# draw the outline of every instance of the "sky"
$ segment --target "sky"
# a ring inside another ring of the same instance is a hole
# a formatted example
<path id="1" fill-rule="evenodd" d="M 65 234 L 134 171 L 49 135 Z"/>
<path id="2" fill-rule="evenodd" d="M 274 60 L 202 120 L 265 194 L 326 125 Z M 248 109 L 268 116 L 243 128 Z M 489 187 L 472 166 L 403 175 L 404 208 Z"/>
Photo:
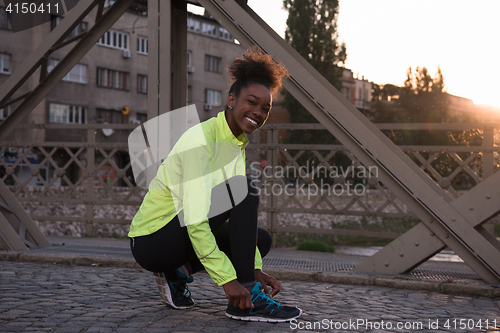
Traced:
<path id="1" fill-rule="evenodd" d="M 488 104 L 500 107 L 500 13 L 500 0 L 377 0 L 340 0 L 338 20 L 338 33 L 340 42 L 345 42 L 348 56 L 345 66 L 353 71 L 355 77 L 363 78 L 378 84 L 404 85 L 408 68 L 426 67 L 433 77 L 439 65 L 444 76 L 445 90 L 451 94 L 471 99 L 476 104 Z M 248 0 L 249 6 L 283 38 L 286 26 L 287 12 L 283 9 L 281 0 Z"/>

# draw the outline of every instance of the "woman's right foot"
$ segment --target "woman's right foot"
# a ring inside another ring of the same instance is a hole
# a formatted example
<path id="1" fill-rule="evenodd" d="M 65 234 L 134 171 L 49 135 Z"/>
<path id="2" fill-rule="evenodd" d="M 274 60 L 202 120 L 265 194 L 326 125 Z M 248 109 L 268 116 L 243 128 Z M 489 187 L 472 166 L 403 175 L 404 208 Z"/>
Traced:
<path id="1" fill-rule="evenodd" d="M 193 281 L 192 277 L 187 278 L 179 276 L 176 271 L 169 271 L 171 272 L 159 273 L 154 273 L 155 278 L 162 301 L 176 309 L 186 309 L 194 306 L 194 302 L 191 297 L 191 294 L 186 284 Z"/>
<path id="2" fill-rule="evenodd" d="M 254 308 L 242 310 L 229 304 L 226 310 L 226 316 L 227 316 L 233 319 L 248 321 L 277 322 L 285 322 L 297 318 L 302 314 L 302 310 L 296 307 L 284 306 L 267 296 L 263 291 L 260 283 L 258 281 L 251 290 L 251 298 Z"/>

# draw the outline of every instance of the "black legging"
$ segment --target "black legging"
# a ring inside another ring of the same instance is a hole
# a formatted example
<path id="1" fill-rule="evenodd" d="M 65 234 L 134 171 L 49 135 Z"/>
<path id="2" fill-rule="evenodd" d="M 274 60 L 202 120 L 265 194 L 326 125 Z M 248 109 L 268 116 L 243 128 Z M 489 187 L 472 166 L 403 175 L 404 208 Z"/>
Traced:
<path id="1" fill-rule="evenodd" d="M 231 261 L 236 271 L 238 281 L 244 285 L 255 283 L 255 247 L 256 243 L 262 258 L 270 251 L 272 239 L 270 235 L 265 229 L 257 228 L 259 198 L 256 190 L 252 187 L 247 178 L 248 188 L 248 194 L 243 201 L 230 210 L 209 219 L 210 228 L 215 236 L 218 247 L 226 254 Z M 177 216 L 166 225 L 155 233 L 145 236 L 135 237 L 130 241 L 132 253 L 138 264 L 145 269 L 154 272 L 165 272 L 173 270 L 189 262 L 193 273 L 204 269 L 195 253 L 185 227 L 181 227 Z M 225 183 L 218 185 L 225 187 Z"/>

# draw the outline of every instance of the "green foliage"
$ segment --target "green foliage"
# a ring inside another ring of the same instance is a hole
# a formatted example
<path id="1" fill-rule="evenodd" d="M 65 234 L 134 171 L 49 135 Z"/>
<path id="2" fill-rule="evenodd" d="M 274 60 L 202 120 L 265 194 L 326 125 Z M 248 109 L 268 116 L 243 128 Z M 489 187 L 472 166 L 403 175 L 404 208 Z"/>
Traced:
<path id="1" fill-rule="evenodd" d="M 283 0 L 284 8 L 288 10 L 287 27 L 285 33 L 285 38 L 288 43 L 332 84 L 339 90 L 342 86 L 341 78 L 342 76 L 342 70 L 337 64 L 345 62 L 347 54 L 345 44 L 339 44 L 336 30 L 337 28 L 338 0 Z M 318 121 L 286 91 L 283 106 L 290 110 L 291 120 L 292 123 L 314 123 Z M 291 142 L 313 143 L 308 141 L 312 137 L 302 137 L 303 134 L 297 136 L 292 134 Z"/>
<path id="2" fill-rule="evenodd" d="M 284 0 L 283 5 L 288 11 L 287 27 L 285 33 L 285 39 L 293 48 L 336 88 L 340 90 L 342 86 L 342 77 L 343 69 L 338 65 L 346 61 L 346 45 L 338 42 L 337 29 L 337 18 L 339 7 L 339 0 Z M 291 132 L 286 142 L 290 143 L 325 144 L 339 144 L 340 142 L 327 131 L 312 131 L 296 130 Z M 319 122 L 289 93 L 285 92 L 283 107 L 289 110 L 292 123 L 315 123 Z M 310 166 L 317 161 L 313 153 L 307 150 L 298 162 L 302 166 L 308 162 Z M 339 154 L 333 158 L 336 164 L 341 163 L 345 164 Z"/>
<path id="3" fill-rule="evenodd" d="M 451 121 L 448 111 L 449 96 L 444 90 L 445 85 L 443 75 L 439 67 L 434 79 L 431 77 L 427 69 L 417 67 L 414 73 L 410 67 L 407 72 L 407 77 L 402 88 L 389 84 L 383 86 L 373 85 L 372 121 L 387 123 L 442 123 Z M 482 134 L 480 130 L 472 129 L 470 130 L 383 130 L 384 134 L 393 142 L 398 145 L 441 146 L 482 146 Z M 444 152 L 433 158 L 430 153 L 420 152 L 423 158 L 432 160 L 431 165 L 441 176 L 446 177 L 459 166 L 449 153 Z M 452 186 L 457 189 L 469 188 L 475 185 L 475 181 L 464 171 L 452 178 Z M 470 163 L 478 166 L 477 175 L 482 176 L 482 155 L 478 155 Z M 459 151 L 458 156 L 463 160 L 467 159 L 471 153 Z M 421 161 L 417 160 L 413 155 L 408 155 L 417 165 L 422 166 Z M 437 181 L 435 176 L 426 171 L 430 177 Z"/>
<path id="4" fill-rule="evenodd" d="M 308 251 L 323 252 L 328 252 L 332 253 L 336 251 L 335 250 L 334 246 L 329 246 L 324 243 L 320 241 L 304 241 L 299 244 L 297 249 L 300 250 Z"/>
<path id="5" fill-rule="evenodd" d="M 391 84 L 387 84 L 383 86 L 374 85 L 372 99 L 373 103 L 372 110 L 372 117 L 374 122 L 394 123 L 413 122 L 423 123 L 426 122 L 444 122 L 448 120 L 448 109 L 449 99 L 447 94 L 444 89 L 445 85 L 443 75 L 439 67 L 433 79 L 426 68 L 427 67 L 417 68 L 414 73 L 410 67 L 407 72 L 407 77 L 402 88 Z"/>
<path id="6" fill-rule="evenodd" d="M 433 79 L 426 68 L 416 68 L 414 73 L 410 67 L 407 72 L 407 78 L 401 88 L 389 83 L 383 86 L 373 85 L 372 94 L 372 121 L 378 123 L 443 123 L 451 121 L 448 110 L 450 101 L 449 96 L 445 91 L 444 77 L 439 67 Z M 434 145 L 445 146 L 476 146 L 482 144 L 482 136 L 479 130 L 384 130 L 384 134 L 397 145 L 417 145 L 430 146 Z M 442 163 L 437 166 L 441 172 L 446 172 L 454 162 L 447 154 L 446 156 L 440 157 Z"/>

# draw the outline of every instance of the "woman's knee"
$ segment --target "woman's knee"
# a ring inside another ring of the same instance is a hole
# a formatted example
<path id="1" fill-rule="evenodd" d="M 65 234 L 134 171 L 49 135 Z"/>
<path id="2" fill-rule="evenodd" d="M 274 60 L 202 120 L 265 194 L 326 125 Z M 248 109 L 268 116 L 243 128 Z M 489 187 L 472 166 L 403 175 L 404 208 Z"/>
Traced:
<path id="1" fill-rule="evenodd" d="M 258 231 L 257 246 L 262 257 L 265 257 L 269 252 L 271 248 L 272 244 L 272 237 L 268 231 L 264 229 L 258 227 Z"/>

